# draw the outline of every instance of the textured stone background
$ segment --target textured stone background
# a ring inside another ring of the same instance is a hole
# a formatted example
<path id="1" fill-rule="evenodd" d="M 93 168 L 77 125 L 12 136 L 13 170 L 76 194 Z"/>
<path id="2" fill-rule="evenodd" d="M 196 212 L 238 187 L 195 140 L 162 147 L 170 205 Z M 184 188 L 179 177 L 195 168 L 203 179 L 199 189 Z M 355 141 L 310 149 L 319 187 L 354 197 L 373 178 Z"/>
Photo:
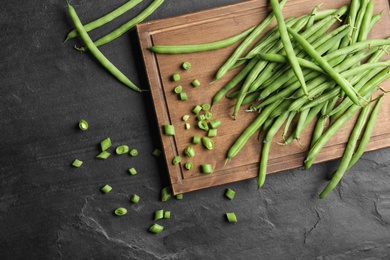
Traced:
<path id="1" fill-rule="evenodd" d="M 255 179 L 186 194 L 183 200 L 158 201 L 160 189 L 168 183 L 162 161 L 150 155 L 154 148 L 159 146 L 151 100 L 147 95 L 140 95 L 124 87 L 106 73 L 89 54 L 74 52 L 72 45 L 81 43 L 76 39 L 63 45 L 64 36 L 72 26 L 63 0 L 3 1 L 0 11 L 0 108 L 1 112 L 0 191 L 0 259 L 390 259 L 390 149 L 384 149 L 366 154 L 343 180 L 336 190 L 323 201 L 315 198 L 327 181 L 327 173 L 337 166 L 338 160 L 316 165 L 309 171 L 298 169 L 269 176 L 263 189 L 257 191 Z M 102 52 L 139 85 L 147 86 L 134 31 L 101 48 Z M 149 20 L 177 15 L 238 2 L 237 0 L 168 0 Z M 116 145 L 125 143 L 139 150 L 140 155 L 134 158 L 113 156 L 106 161 L 96 161 L 99 141 L 109 136 Z M 123 3 L 118 0 L 107 1 L 73 0 L 72 3 L 84 21 L 94 19 Z M 166 228 L 162 234 L 154 235 L 146 231 L 153 222 L 153 212 L 160 208 L 172 211 L 172 219 L 158 221 Z M 224 212 L 235 211 L 240 222 L 231 225 L 224 220 Z M 90 130 L 83 132 L 77 129 L 76 122 L 83 117 L 90 123 Z M 124 217 L 116 217 L 111 213 L 118 206 L 126 206 L 130 212 Z M 232 202 L 223 197 L 223 193 L 228 186 L 238 193 Z M 141 203 L 132 206 L 128 200 L 133 192 L 141 195 Z M 115 188 L 108 196 L 99 192 L 100 187 L 108 183 Z M 85 162 L 82 168 L 76 169 L 69 166 L 75 157 Z M 152 1 L 146 0 L 128 14 L 133 16 Z M 140 174 L 130 177 L 126 171 L 132 165 Z M 105 28 L 91 35 L 96 38 L 110 28 Z M 117 19 L 112 26 L 121 24 L 127 17 Z"/>

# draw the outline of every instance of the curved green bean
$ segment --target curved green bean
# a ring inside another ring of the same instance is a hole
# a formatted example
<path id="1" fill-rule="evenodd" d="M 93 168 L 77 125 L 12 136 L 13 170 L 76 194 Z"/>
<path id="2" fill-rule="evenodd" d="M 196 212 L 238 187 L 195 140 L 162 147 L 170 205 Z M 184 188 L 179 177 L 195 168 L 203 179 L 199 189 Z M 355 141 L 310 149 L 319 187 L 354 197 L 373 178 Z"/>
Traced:
<path id="1" fill-rule="evenodd" d="M 322 192 L 320 193 L 319 198 L 325 198 L 329 192 L 331 192 L 337 185 L 340 181 L 344 174 L 347 170 L 348 166 L 354 152 L 358 139 L 363 128 L 366 122 L 370 109 L 369 103 L 362 108 L 354 127 L 350 135 L 349 139 L 347 143 L 340 163 L 337 169 L 332 176 L 331 180 Z"/>
<path id="2" fill-rule="evenodd" d="M 116 9 L 105 15 L 91 22 L 84 25 L 85 31 L 89 32 L 106 24 L 130 10 L 137 5 L 143 1 L 141 0 L 131 0 Z M 79 34 L 76 28 L 68 33 L 66 39 L 63 41 L 65 42 L 70 39 L 77 37 Z"/>
<path id="3" fill-rule="evenodd" d="M 231 45 L 237 42 L 245 37 L 252 32 L 255 27 L 252 27 L 241 33 L 225 39 L 213 42 L 208 43 L 191 45 L 192 44 L 184 45 L 159 45 L 153 46 L 148 49 L 156 53 L 163 54 L 182 54 L 200 52 L 220 49 Z"/>
<path id="4" fill-rule="evenodd" d="M 135 17 L 122 25 L 113 31 L 100 38 L 94 42 L 94 45 L 98 47 L 99 46 L 106 44 L 116 39 L 121 36 L 128 31 L 151 15 L 164 1 L 165 0 L 155 0 L 139 14 Z M 85 51 L 89 50 L 89 46 L 83 46 L 85 47 L 77 48 L 81 51 Z"/>
<path id="5" fill-rule="evenodd" d="M 93 55 L 101 64 L 104 67 L 114 76 L 121 82 L 132 89 L 138 92 L 144 91 L 139 88 L 132 82 L 117 68 L 106 58 L 94 44 L 92 40 L 84 29 L 83 25 L 80 20 L 74 8 L 68 3 L 68 11 L 73 22 L 76 28 L 86 45 L 90 50 Z"/>
<path id="6" fill-rule="evenodd" d="M 369 0 L 366 7 L 361 24 L 360 29 L 358 32 L 357 41 L 359 41 L 366 40 L 370 29 L 372 29 L 370 27 L 372 16 L 373 16 L 374 4 L 372 0 Z"/>

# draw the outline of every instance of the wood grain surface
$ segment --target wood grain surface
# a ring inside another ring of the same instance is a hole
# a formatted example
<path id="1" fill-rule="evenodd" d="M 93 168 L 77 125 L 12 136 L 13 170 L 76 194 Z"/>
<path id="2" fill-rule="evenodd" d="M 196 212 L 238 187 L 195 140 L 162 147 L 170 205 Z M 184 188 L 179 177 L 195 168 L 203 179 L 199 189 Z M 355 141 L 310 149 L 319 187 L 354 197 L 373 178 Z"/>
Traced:
<path id="1" fill-rule="evenodd" d="M 171 55 L 154 54 L 146 48 L 155 45 L 172 45 L 205 43 L 220 40 L 237 34 L 261 22 L 270 11 L 266 0 L 255 0 L 185 15 L 144 23 L 137 26 L 138 35 L 152 95 L 167 167 L 174 194 L 178 194 L 251 178 L 257 177 L 261 144 L 256 133 L 238 155 L 225 164 L 226 152 L 240 134 L 258 114 L 245 112 L 246 106 L 241 109 L 236 120 L 231 117 L 235 101 L 224 98 L 212 108 L 213 119 L 219 118 L 222 122 L 217 137 L 213 137 L 215 149 L 211 151 L 207 150 L 200 145 L 194 145 L 196 156 L 189 159 L 182 153 L 194 135 L 204 136 L 205 132 L 197 128 L 195 116 L 191 111 L 198 104 L 210 103 L 214 94 L 236 74 L 238 70 L 233 70 L 220 80 L 213 83 L 215 73 L 239 43 L 220 50 L 189 54 Z M 306 156 L 313 126 L 312 124 L 301 134 L 301 144 L 295 142 L 287 146 L 281 146 L 276 143 L 282 138 L 274 138 L 268 164 L 268 173 L 274 173 L 294 168 L 301 167 Z M 390 101 L 385 97 L 377 125 L 366 151 L 374 150 L 390 146 L 390 114 Z M 354 118 L 329 141 L 315 162 L 317 163 L 341 157 L 347 140 L 354 122 Z M 385 38 L 390 36 L 390 21 L 389 2 L 385 0 L 375 1 L 375 14 L 383 10 L 383 16 L 370 33 L 369 38 Z M 312 0 L 288 1 L 283 10 L 284 17 L 297 16 L 309 13 L 312 8 L 324 1 Z M 181 101 L 173 91 L 176 85 L 182 85 L 189 98 L 187 101 Z M 322 5 L 322 9 L 338 8 L 350 1 L 327 1 Z M 165 124 L 174 124 L 176 131 L 175 137 L 165 136 L 161 127 Z M 215 169 L 213 174 L 205 175 L 201 173 L 199 166 L 204 163 L 211 163 Z M 190 115 L 191 128 L 186 130 L 181 117 L 186 114 Z M 182 156 L 183 160 L 180 165 L 172 165 L 171 161 L 176 154 Z M 192 68 L 186 72 L 180 66 L 185 61 L 192 63 Z M 190 171 L 183 168 L 186 161 L 192 161 L 195 167 Z M 170 77 L 176 72 L 182 76 L 180 82 L 173 82 Z M 197 78 L 202 84 L 196 88 L 192 87 L 190 83 Z M 390 80 L 380 85 L 386 89 L 390 89 Z M 275 26 L 275 21 L 271 26 Z"/>

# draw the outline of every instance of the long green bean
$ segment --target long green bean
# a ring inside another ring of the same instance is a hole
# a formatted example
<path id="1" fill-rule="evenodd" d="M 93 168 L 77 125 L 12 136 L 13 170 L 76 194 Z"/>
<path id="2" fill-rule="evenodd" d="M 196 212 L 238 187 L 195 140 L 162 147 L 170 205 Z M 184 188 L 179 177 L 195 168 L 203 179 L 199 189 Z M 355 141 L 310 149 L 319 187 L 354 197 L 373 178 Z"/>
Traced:
<path id="1" fill-rule="evenodd" d="M 121 82 L 132 89 L 138 92 L 144 91 L 139 88 L 132 82 L 117 68 L 103 55 L 93 42 L 84 28 L 74 8 L 68 3 L 68 11 L 72 20 L 74 23 L 76 28 L 86 45 L 90 50 L 93 55 L 101 64 L 103 66 L 114 76 Z"/>
<path id="2" fill-rule="evenodd" d="M 201 44 L 175 45 L 159 45 L 153 46 L 148 49 L 156 53 L 163 54 L 180 54 L 193 53 L 214 50 L 224 48 L 233 44 L 241 40 L 253 31 L 254 27 L 252 27 L 239 34 L 233 36 L 222 40 L 206 43 Z"/>

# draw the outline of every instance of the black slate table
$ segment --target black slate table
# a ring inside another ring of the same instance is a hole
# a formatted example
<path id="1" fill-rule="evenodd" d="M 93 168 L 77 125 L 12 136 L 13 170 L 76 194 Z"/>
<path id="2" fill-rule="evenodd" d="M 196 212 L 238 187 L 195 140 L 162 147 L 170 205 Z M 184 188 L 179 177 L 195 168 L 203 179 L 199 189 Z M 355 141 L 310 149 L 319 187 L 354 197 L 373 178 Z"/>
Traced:
<path id="1" fill-rule="evenodd" d="M 385 149 L 367 153 L 348 174 L 334 192 L 324 200 L 317 199 L 316 195 L 327 183 L 328 173 L 338 165 L 338 160 L 316 165 L 309 171 L 298 169 L 270 175 L 264 187 L 258 191 L 254 179 L 185 194 L 181 201 L 173 198 L 166 202 L 160 202 L 160 190 L 168 184 L 168 177 L 162 159 L 152 155 L 152 151 L 160 145 L 150 96 L 132 91 L 120 84 L 103 69 L 90 54 L 76 52 L 72 45 L 81 45 L 80 39 L 62 43 L 66 34 L 73 26 L 67 12 L 65 0 L 3 1 L 0 13 L 0 67 L 1 141 L 0 164 L 0 259 L 390 259 L 390 149 Z M 138 85 L 148 88 L 135 30 L 107 45 L 101 47 L 101 51 Z M 193 1 L 167 0 L 148 20 L 163 18 L 239 2 L 235 0 Z M 107 1 L 73 0 L 72 4 L 83 21 L 90 21 L 121 5 L 124 1 Z M 106 160 L 96 160 L 100 141 L 108 137 L 112 138 L 113 146 L 125 144 L 140 151 L 137 157 L 112 155 Z M 101 30 L 91 33 L 92 38 L 100 36 L 147 6 L 151 1 L 145 0 L 125 17 L 120 18 Z M 154 221 L 154 212 L 160 209 L 171 211 L 171 218 Z M 148 232 L 148 228 L 155 222 L 164 226 L 164 231 L 157 235 Z M 87 120 L 91 128 L 84 132 L 77 128 L 77 123 L 81 118 Z M 223 215 L 227 212 L 236 212 L 238 223 L 228 223 Z M 112 211 L 118 207 L 128 208 L 128 214 L 122 217 L 115 216 Z M 236 190 L 236 198 L 231 201 L 224 197 L 225 188 Z M 136 193 L 142 198 L 138 204 L 130 204 L 130 195 Z M 70 165 L 76 157 L 84 162 L 81 168 L 75 168 Z M 114 188 L 109 194 L 103 194 L 100 190 L 107 183 Z M 131 167 L 137 168 L 137 175 L 131 176 L 126 170 Z"/>

